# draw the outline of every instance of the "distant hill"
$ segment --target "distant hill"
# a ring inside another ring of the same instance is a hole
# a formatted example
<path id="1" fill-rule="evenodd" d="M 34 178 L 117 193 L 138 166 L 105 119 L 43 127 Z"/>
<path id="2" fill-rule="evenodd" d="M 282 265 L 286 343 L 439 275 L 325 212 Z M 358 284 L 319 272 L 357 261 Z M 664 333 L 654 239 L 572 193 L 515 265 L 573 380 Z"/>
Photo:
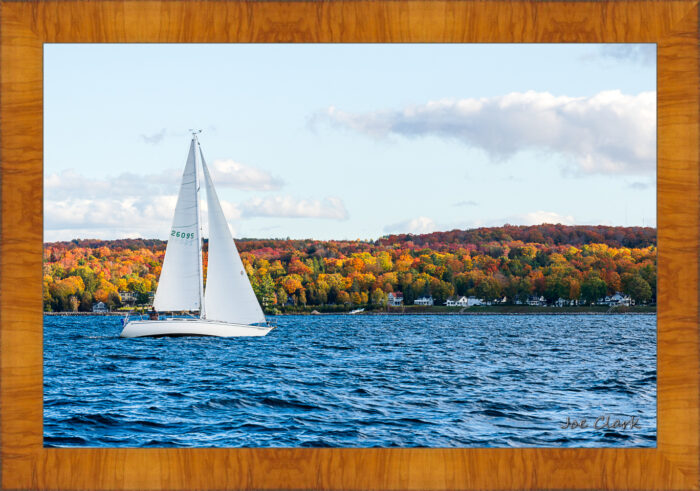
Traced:
<path id="1" fill-rule="evenodd" d="M 657 228 L 645 227 L 618 227 L 598 225 L 582 225 L 540 224 L 542 225 L 522 226 L 505 225 L 500 227 L 494 227 L 436 232 L 425 234 L 396 234 L 382 237 L 377 240 L 361 240 L 357 241 L 343 240 L 334 240 L 324 241 L 312 239 L 260 239 L 248 238 L 236 239 L 241 251 L 247 251 L 262 247 L 306 249 L 310 244 L 331 243 L 340 246 L 346 245 L 356 247 L 359 242 L 371 246 L 388 246 L 399 245 L 403 247 L 416 248 L 430 247 L 440 251 L 447 246 L 471 244 L 478 247 L 487 244 L 500 243 L 504 244 L 515 241 L 546 245 L 572 245 L 578 247 L 588 244 L 605 244 L 612 247 L 640 248 L 657 245 Z M 94 239 L 75 239 L 71 241 L 45 243 L 45 245 L 60 249 L 109 247 L 116 249 L 138 250 L 145 248 L 157 251 L 165 249 L 166 241 L 155 239 L 139 239 L 106 240 Z"/>
<path id="2" fill-rule="evenodd" d="M 656 245 L 657 233 L 655 228 L 645 227 L 625 227 L 578 225 L 574 226 L 546 224 L 541 225 L 523 226 L 504 225 L 500 227 L 480 228 L 465 230 L 456 230 L 417 235 L 407 234 L 400 234 L 383 237 L 376 242 L 380 244 L 401 244 L 409 242 L 422 246 L 432 244 L 473 244 L 478 245 L 494 242 L 506 243 L 513 241 L 518 241 L 548 245 L 572 245 L 578 247 L 583 245 L 596 243 L 605 244 L 612 247 L 623 247 L 638 248 Z"/>

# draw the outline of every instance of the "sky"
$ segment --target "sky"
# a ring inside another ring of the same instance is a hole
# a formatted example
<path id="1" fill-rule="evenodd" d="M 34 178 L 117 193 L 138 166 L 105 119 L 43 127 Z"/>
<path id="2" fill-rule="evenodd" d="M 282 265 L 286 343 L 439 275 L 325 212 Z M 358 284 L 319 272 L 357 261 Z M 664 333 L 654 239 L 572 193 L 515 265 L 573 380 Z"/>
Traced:
<path id="1" fill-rule="evenodd" d="M 203 129 L 199 138 L 227 219 L 236 238 L 374 239 L 392 233 L 416 233 L 490 226 L 549 223 L 656 226 L 656 53 L 654 44 L 343 44 L 44 44 L 44 239 L 48 241 L 94 238 L 167 238 L 193 128 Z"/>

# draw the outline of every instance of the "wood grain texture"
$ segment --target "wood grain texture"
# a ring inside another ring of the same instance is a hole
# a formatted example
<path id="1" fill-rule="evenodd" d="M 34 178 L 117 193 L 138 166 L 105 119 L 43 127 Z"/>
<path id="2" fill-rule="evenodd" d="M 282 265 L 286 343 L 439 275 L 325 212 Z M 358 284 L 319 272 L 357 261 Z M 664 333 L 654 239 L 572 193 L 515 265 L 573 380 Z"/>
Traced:
<path id="1" fill-rule="evenodd" d="M 455 489 L 459 488 L 536 489 L 699 489 L 700 390 L 698 290 L 700 214 L 698 1 L 652 2 L 470 2 L 458 1 L 248 2 L 116 1 L 0 2 L 0 189 L 2 204 L 0 231 L 0 434 L 2 487 L 13 489 L 209 489 L 238 488 L 271 489 Z M 659 252 L 658 287 L 658 449 L 43 449 L 42 444 L 42 315 L 41 311 L 43 106 L 42 44 L 55 42 L 652 42 L 658 44 L 658 216 Z"/>

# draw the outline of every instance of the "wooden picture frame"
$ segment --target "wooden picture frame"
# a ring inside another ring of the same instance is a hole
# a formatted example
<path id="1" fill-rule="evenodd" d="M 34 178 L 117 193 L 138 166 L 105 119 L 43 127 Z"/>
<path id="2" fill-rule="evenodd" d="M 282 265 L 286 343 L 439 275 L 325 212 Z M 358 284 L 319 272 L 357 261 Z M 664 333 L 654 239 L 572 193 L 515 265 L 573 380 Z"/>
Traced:
<path id="1" fill-rule="evenodd" d="M 538 489 L 551 488 L 620 489 L 698 489 L 700 455 L 698 285 L 700 217 L 698 0 L 609 2 L 409 0 L 278 2 L 114 0 L 96 1 L 0 1 L 0 160 L 2 209 L 0 235 L 0 431 L 2 487 L 13 489 L 217 489 L 222 488 L 285 489 L 452 489 L 459 488 Z M 263 42 L 340 43 L 352 42 L 519 43 L 657 43 L 658 69 L 658 353 L 657 448 L 629 449 L 522 448 L 517 449 L 207 449 L 43 448 L 42 352 L 43 43 L 124 43 L 129 42 L 194 43 Z"/>

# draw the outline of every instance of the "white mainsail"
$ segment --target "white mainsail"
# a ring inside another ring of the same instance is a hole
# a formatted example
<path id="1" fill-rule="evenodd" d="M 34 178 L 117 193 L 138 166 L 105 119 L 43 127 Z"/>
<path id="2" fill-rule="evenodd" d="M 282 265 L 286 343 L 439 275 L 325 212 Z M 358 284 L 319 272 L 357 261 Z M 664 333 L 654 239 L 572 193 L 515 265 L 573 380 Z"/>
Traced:
<path id="1" fill-rule="evenodd" d="M 207 197 L 209 237 L 208 248 L 208 262 L 205 301 L 207 308 L 206 319 L 243 324 L 265 323 L 266 319 L 253 290 L 236 247 L 212 182 L 203 154 L 200 147 L 200 158 L 203 170 Z"/>
<path id="2" fill-rule="evenodd" d="M 201 270 L 199 213 L 195 139 L 193 137 L 183 175 L 171 230 L 169 236 L 164 260 L 154 301 L 154 309 L 158 311 L 194 311 L 200 309 L 202 285 Z"/>

